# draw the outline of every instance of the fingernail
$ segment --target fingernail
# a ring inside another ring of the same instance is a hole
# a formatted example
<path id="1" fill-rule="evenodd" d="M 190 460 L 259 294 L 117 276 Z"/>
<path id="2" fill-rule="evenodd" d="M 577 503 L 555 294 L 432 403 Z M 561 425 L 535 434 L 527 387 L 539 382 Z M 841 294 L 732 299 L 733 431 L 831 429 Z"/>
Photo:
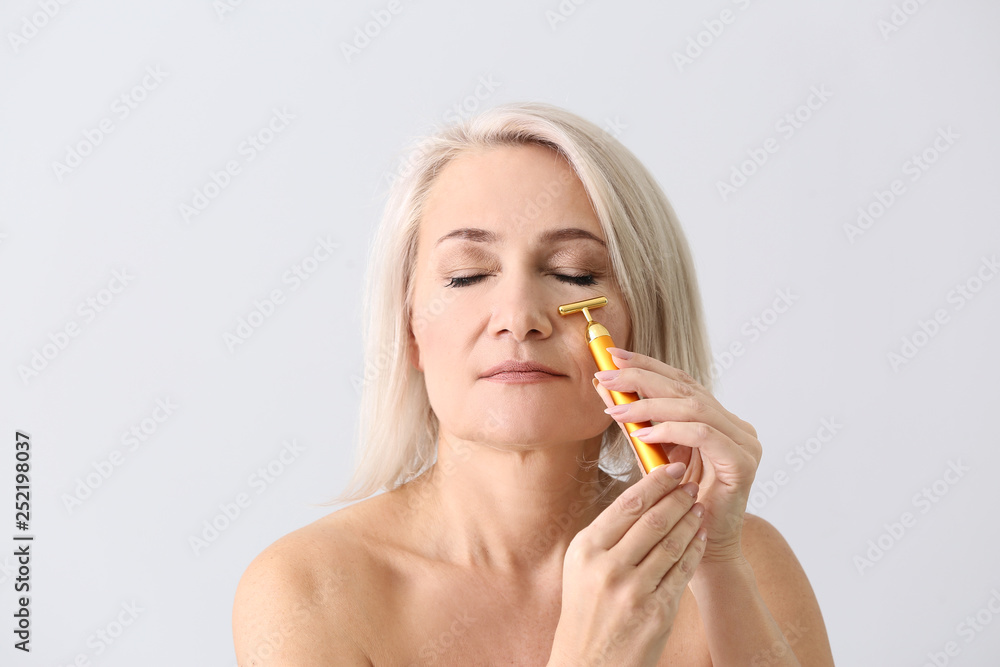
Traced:
<path id="1" fill-rule="evenodd" d="M 595 377 L 602 382 L 607 381 L 611 381 L 617 378 L 621 371 L 619 370 L 603 370 L 595 373 Z"/>
<path id="2" fill-rule="evenodd" d="M 666 466 L 665 472 L 676 479 L 680 479 L 683 475 L 686 468 L 686 465 L 682 462 L 675 462 Z"/>
<path id="3" fill-rule="evenodd" d="M 614 416 L 623 414 L 629 410 L 629 405 L 618 405 L 605 409 L 606 413 Z"/>
<path id="4" fill-rule="evenodd" d="M 631 432 L 630 436 L 642 438 L 648 435 L 652 432 L 652 426 L 648 427 L 645 427 L 641 429 Z"/>
<path id="5" fill-rule="evenodd" d="M 704 505 L 697 504 L 693 506 L 692 511 L 697 517 L 701 518 L 704 514 Z"/>
<path id="6" fill-rule="evenodd" d="M 682 486 L 682 487 L 685 492 L 689 494 L 692 498 L 696 498 L 699 490 L 699 485 L 693 482 L 689 482 Z"/>
<path id="7" fill-rule="evenodd" d="M 605 349 L 607 349 L 609 353 L 615 356 L 626 360 L 632 358 L 633 354 L 632 352 L 619 348 L 615 347 L 609 347 Z"/>

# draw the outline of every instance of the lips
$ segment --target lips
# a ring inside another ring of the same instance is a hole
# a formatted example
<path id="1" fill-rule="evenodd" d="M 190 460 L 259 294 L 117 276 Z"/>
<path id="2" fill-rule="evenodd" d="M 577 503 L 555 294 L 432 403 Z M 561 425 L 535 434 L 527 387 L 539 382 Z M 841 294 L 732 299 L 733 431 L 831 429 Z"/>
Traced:
<path id="1" fill-rule="evenodd" d="M 480 377 L 485 378 L 501 373 L 521 373 L 540 372 L 555 376 L 562 376 L 563 374 L 551 368 L 537 362 L 529 361 L 506 360 L 494 366 L 483 373 Z"/>

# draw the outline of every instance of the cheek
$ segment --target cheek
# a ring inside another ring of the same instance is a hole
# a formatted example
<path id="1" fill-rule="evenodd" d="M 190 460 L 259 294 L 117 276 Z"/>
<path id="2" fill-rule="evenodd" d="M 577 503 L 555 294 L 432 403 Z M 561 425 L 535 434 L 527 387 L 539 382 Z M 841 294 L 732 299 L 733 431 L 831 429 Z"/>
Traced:
<path id="1" fill-rule="evenodd" d="M 611 418 L 602 412 L 606 406 L 597 388 L 593 386 L 594 375 L 599 369 L 582 335 L 579 341 L 579 347 L 572 352 L 575 363 L 574 376 L 577 380 L 572 390 L 576 397 L 574 410 L 579 410 L 583 412 L 577 414 L 577 418 L 585 417 L 591 421 L 587 422 L 592 426 L 597 423 L 610 423 Z"/>
<path id="2" fill-rule="evenodd" d="M 628 318 L 625 312 L 622 308 L 616 308 L 614 312 L 609 314 L 608 321 L 604 322 L 612 336 L 615 346 L 625 349 L 628 349 L 630 334 L 630 328 Z"/>
<path id="3" fill-rule="evenodd" d="M 463 299 L 456 288 L 444 288 L 428 293 L 422 291 L 415 295 L 412 318 L 414 329 L 416 333 L 418 326 L 421 330 L 432 331 L 434 336 L 445 334 L 457 324 L 462 321 L 462 308 L 468 309 L 467 299 Z"/>
<path id="4" fill-rule="evenodd" d="M 425 379 L 429 382 L 439 372 L 441 364 L 440 359 L 442 340 L 436 333 L 433 327 L 415 321 L 413 325 L 412 359 L 418 364 L 419 370 L 424 373 Z"/>
<path id="5" fill-rule="evenodd" d="M 433 401 L 435 396 L 444 397 L 454 392 L 454 388 L 458 383 L 461 373 L 467 370 L 467 366 L 460 362 L 467 357 L 462 353 L 467 347 L 462 338 L 462 332 L 453 320 L 453 307 L 434 308 L 433 301 L 415 308 L 411 324 L 413 335 L 413 357 L 423 373 L 429 395 Z"/>
<path id="6" fill-rule="evenodd" d="M 452 418 L 451 411 L 457 407 L 462 396 L 459 390 L 462 383 L 458 374 L 459 368 L 447 353 L 447 347 L 441 339 L 432 334 L 420 339 L 420 359 L 425 387 L 431 407 L 440 419 L 447 422 Z"/>

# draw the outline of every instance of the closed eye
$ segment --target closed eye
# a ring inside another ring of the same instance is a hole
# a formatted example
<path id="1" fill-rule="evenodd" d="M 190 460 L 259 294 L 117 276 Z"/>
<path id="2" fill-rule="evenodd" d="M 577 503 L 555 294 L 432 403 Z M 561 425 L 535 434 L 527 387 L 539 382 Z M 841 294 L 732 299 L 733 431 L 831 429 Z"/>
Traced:
<path id="1" fill-rule="evenodd" d="M 597 281 L 594 274 L 587 274 L 579 276 L 573 276 L 561 274 L 551 274 L 556 278 L 566 283 L 583 286 L 595 285 Z M 453 277 L 445 287 L 462 287 L 478 283 L 481 279 L 489 276 L 491 274 L 479 274 L 477 275 L 462 277 Z"/>

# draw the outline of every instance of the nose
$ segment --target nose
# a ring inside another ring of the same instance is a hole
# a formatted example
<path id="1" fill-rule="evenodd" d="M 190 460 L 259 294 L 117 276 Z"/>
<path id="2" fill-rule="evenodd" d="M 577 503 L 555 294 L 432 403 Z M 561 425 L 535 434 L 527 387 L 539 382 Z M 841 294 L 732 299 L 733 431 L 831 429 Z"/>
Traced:
<path id="1" fill-rule="evenodd" d="M 490 333 L 494 336 L 508 335 L 518 342 L 531 338 L 543 339 L 553 335 L 553 314 L 558 315 L 557 307 L 549 296 L 542 282 L 542 276 L 532 276 L 526 271 L 507 271 L 499 277 L 495 291 L 491 289 L 492 310 L 490 324 Z"/>

